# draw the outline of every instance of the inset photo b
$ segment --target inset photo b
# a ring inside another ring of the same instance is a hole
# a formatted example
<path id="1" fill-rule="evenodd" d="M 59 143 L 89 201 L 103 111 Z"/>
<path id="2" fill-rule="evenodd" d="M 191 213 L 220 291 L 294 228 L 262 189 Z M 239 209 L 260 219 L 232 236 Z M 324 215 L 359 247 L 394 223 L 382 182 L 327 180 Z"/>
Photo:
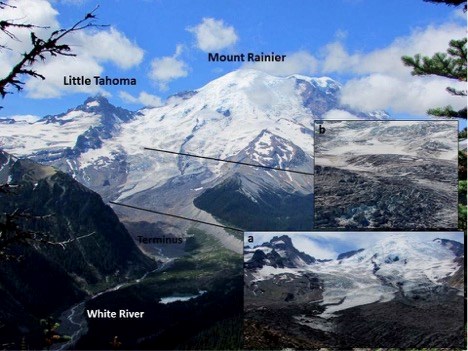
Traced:
<path id="1" fill-rule="evenodd" d="M 355 120 L 339 121 L 315 121 L 315 182 L 314 187 L 315 209 L 315 228 L 342 228 L 355 229 L 366 228 L 414 230 L 419 229 L 456 229 L 458 222 L 457 204 L 458 200 L 458 121 L 359 121 Z"/>

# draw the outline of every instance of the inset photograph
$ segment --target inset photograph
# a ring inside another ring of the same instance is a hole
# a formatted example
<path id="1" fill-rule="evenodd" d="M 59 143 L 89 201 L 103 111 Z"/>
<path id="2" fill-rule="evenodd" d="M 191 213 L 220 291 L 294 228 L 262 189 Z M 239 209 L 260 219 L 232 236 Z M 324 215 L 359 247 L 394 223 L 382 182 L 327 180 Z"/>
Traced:
<path id="1" fill-rule="evenodd" d="M 466 346 L 465 336 L 464 261 L 464 232 L 251 232 L 247 232 L 244 239 L 244 349 L 309 349 L 397 348 L 406 349 L 439 348 L 462 349 Z"/>
<path id="2" fill-rule="evenodd" d="M 340 228 L 353 229 L 366 228 L 408 230 L 457 229 L 458 221 L 457 203 L 458 199 L 458 121 L 365 121 L 315 121 L 315 182 L 314 187 L 315 209 L 315 228 Z"/>

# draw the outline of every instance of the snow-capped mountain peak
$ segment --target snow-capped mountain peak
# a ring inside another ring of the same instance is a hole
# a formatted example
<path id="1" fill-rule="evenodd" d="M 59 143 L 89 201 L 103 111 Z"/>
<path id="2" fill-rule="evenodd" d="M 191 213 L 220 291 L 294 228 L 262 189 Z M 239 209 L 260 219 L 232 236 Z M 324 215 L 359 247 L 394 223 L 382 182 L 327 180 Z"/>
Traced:
<path id="1" fill-rule="evenodd" d="M 244 151 L 244 155 L 256 164 L 259 164 L 265 166 L 283 168 L 281 169 L 294 167 L 294 165 L 299 165 L 305 161 L 305 154 L 303 150 L 299 148 L 291 142 L 281 137 L 276 135 L 265 128 L 248 146 Z"/>
<path id="2" fill-rule="evenodd" d="M 443 246 L 437 241 L 431 241 L 423 242 L 414 239 L 410 236 L 406 234 L 393 234 L 391 235 L 387 235 L 373 245 L 367 248 L 357 255 L 356 255 L 347 259 L 350 260 L 355 260 L 360 262 L 365 261 L 369 261 L 378 262 L 383 264 L 388 263 L 388 257 L 400 258 L 403 260 L 422 260 L 426 261 L 432 258 L 436 260 L 448 258 L 453 256 L 453 253 L 447 248 Z"/>
<path id="3" fill-rule="evenodd" d="M 244 253 L 249 256 L 244 258 L 244 260 L 248 269 L 253 269 L 266 267 L 267 272 L 271 271 L 270 267 L 284 269 L 298 268 L 305 267 L 316 262 L 315 258 L 300 251 L 295 248 L 290 237 L 286 235 L 272 237 L 270 241 L 254 247 L 252 248 L 245 248 Z M 259 276 L 262 276 L 261 271 Z"/>
<path id="4" fill-rule="evenodd" d="M 32 125 L 23 128 L 10 124 L 0 130 L 0 145 L 13 154 L 20 156 L 27 156 L 70 173 L 80 182 L 101 194 L 105 200 L 131 201 L 135 205 L 150 205 L 156 210 L 165 211 L 169 208 L 183 216 L 198 216 L 214 222 L 212 210 L 196 208 L 194 201 L 200 196 L 222 184 L 237 184 L 229 201 L 237 199 L 243 208 L 285 200 L 281 212 L 291 211 L 283 217 L 276 219 L 276 223 L 284 223 L 285 228 L 296 227 L 291 221 L 300 222 L 301 228 L 311 228 L 312 218 L 304 220 L 294 215 L 294 206 L 299 200 L 301 209 L 310 214 L 313 189 L 313 176 L 289 173 L 178 155 L 169 155 L 144 149 L 145 147 L 290 169 L 313 173 L 314 121 L 333 109 L 344 109 L 357 118 L 372 118 L 371 114 L 349 110 L 339 102 L 340 85 L 329 78 L 314 78 L 302 76 L 277 77 L 257 70 L 237 70 L 216 79 L 196 90 L 174 95 L 162 106 L 131 112 L 114 106 L 101 96 L 88 99 L 79 106 L 59 115 L 45 117 Z"/>
<path id="5" fill-rule="evenodd" d="M 117 154 L 127 165 L 118 166 L 127 173 L 132 173 L 126 184 L 114 184 L 121 189 L 120 194 L 127 196 L 139 191 L 162 185 L 174 176 L 207 172 L 218 178 L 226 168 L 220 163 L 191 161 L 192 167 L 179 167 L 178 163 L 166 158 L 168 163 L 163 165 L 160 155 L 150 155 L 142 150 L 144 146 L 198 154 L 219 158 L 233 158 L 247 148 L 257 138 L 251 160 L 264 164 L 282 164 L 303 158 L 302 154 L 313 155 L 313 120 L 333 108 L 346 108 L 339 105 L 340 84 L 327 77 L 315 78 L 298 75 L 278 77 L 252 69 L 241 69 L 227 74 L 194 91 L 173 95 L 164 106 L 144 109 L 134 113 L 111 105 L 105 97 L 98 96 L 87 99 L 83 104 L 60 115 L 45 117 L 33 125 L 29 130 L 11 127 L 5 135 L 0 135 L 0 144 L 7 150 L 20 156 L 32 156 L 38 161 L 49 163 L 59 162 L 63 170 L 74 173 L 77 178 L 93 189 L 101 192 L 102 182 L 95 184 L 83 174 L 83 169 L 93 165 L 112 164 Z M 158 162 L 151 168 L 159 174 L 148 183 L 146 175 L 148 162 Z M 273 144 L 274 156 L 269 160 L 268 151 Z M 69 152 L 57 152 L 67 148 Z M 362 114 L 355 114 L 361 119 Z"/>
<path id="6" fill-rule="evenodd" d="M 433 240 L 434 242 L 441 245 L 445 247 L 454 253 L 456 257 L 459 257 L 464 255 L 464 245 L 456 241 L 447 239 L 445 239 L 437 238 Z"/>

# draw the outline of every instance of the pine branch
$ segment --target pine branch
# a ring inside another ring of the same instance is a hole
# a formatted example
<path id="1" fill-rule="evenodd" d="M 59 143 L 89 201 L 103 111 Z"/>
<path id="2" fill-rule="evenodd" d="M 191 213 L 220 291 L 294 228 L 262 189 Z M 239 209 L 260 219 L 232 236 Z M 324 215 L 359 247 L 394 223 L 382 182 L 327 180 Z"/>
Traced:
<path id="1" fill-rule="evenodd" d="M 437 53 L 430 57 L 425 56 L 423 57 L 419 54 L 412 56 L 403 56 L 402 60 L 405 65 L 413 68 L 411 75 L 434 75 L 459 81 L 466 82 L 467 78 L 467 37 L 460 40 L 451 40 L 446 53 Z M 442 117 L 467 119 L 467 108 L 456 111 L 450 105 L 443 108 L 434 108 L 427 111 L 427 113 L 433 116 Z M 467 90 L 461 90 L 447 86 L 446 90 L 451 94 L 455 96 L 467 96 Z"/>
<path id="2" fill-rule="evenodd" d="M 437 53 L 430 57 L 424 56 L 423 58 L 420 54 L 416 54 L 414 57 L 408 56 L 403 56 L 402 60 L 405 65 L 413 68 L 412 75 L 435 75 L 461 81 L 466 81 L 467 73 L 467 51 L 466 47 L 467 39 L 466 38 L 459 40 L 454 40 L 450 41 L 447 53 Z"/>
<path id="3" fill-rule="evenodd" d="M 5 9 L 6 7 L 15 8 L 17 7 L 12 5 L 5 3 L 7 2 L 1 1 L 0 2 L 0 9 Z"/>
<path id="4" fill-rule="evenodd" d="M 465 90 L 458 90 L 454 88 L 450 87 L 447 87 L 446 90 L 451 94 L 457 96 L 467 96 L 467 91 Z"/>
<path id="5" fill-rule="evenodd" d="M 461 131 L 459 131 L 458 138 L 461 139 L 466 139 L 467 137 L 467 127 L 466 127 Z"/>
<path id="6" fill-rule="evenodd" d="M 443 108 L 436 108 L 430 109 L 426 112 L 430 115 L 438 117 L 456 118 L 467 119 L 467 108 L 462 109 L 457 111 L 455 110 L 450 106 L 447 106 Z"/>
<path id="7" fill-rule="evenodd" d="M 33 66 L 39 60 L 44 61 L 47 56 L 77 56 L 72 53 L 69 45 L 65 44 L 59 44 L 59 41 L 71 33 L 93 27 L 106 27 L 106 25 L 97 25 L 93 22 L 96 17 L 95 13 L 100 6 L 96 6 L 91 12 L 87 13 L 84 17 L 69 28 L 57 30 L 51 33 L 49 37 L 45 40 L 40 38 L 33 32 L 30 33 L 32 48 L 27 52 L 22 55 L 22 59 L 15 65 L 7 76 L 0 80 L 0 95 L 4 98 L 9 93 L 8 88 L 10 85 L 18 91 L 23 90 L 24 82 L 18 77 L 27 76 L 36 78 L 45 79 L 45 77 L 36 71 L 27 67 Z"/>
<path id="8" fill-rule="evenodd" d="M 35 28 L 39 28 L 46 29 L 50 27 L 46 26 L 41 26 L 30 24 L 26 24 L 16 23 L 10 20 L 1 20 L 0 23 L 0 31 L 1 31 L 11 38 L 11 39 L 18 40 L 16 36 L 11 32 L 7 29 L 12 27 L 15 28 L 25 28 L 30 29 Z"/>
<path id="9" fill-rule="evenodd" d="M 443 3 L 450 6 L 458 6 L 464 3 L 466 3 L 466 0 L 424 0 L 425 2 L 438 3 Z"/>
<path id="10" fill-rule="evenodd" d="M 434 3 L 439 4 L 443 3 L 449 6 L 458 6 L 464 4 L 464 9 L 465 13 L 467 11 L 467 7 L 466 0 L 423 0 L 426 2 Z"/>

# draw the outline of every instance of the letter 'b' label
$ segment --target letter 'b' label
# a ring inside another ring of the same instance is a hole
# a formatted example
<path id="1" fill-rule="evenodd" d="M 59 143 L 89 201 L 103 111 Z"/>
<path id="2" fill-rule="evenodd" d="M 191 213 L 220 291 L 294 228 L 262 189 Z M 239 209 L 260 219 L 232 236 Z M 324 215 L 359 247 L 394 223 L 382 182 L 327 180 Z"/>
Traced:
<path id="1" fill-rule="evenodd" d="M 324 134 L 326 130 L 327 129 L 320 124 L 319 127 L 319 134 Z"/>

